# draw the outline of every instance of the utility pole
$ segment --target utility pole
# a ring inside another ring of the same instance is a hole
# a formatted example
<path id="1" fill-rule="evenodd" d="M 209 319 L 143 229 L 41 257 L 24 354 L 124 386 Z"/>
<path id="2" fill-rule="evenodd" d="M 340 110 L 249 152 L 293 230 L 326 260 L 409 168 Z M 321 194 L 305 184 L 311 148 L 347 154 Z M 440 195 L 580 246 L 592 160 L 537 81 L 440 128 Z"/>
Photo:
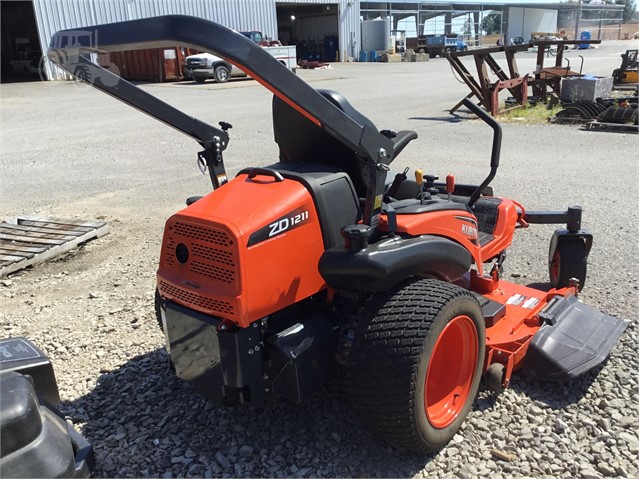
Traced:
<path id="1" fill-rule="evenodd" d="M 582 12 L 582 0 L 578 0 L 578 6 L 577 10 L 575 28 L 575 40 L 579 40 L 579 29 L 580 19 Z"/>

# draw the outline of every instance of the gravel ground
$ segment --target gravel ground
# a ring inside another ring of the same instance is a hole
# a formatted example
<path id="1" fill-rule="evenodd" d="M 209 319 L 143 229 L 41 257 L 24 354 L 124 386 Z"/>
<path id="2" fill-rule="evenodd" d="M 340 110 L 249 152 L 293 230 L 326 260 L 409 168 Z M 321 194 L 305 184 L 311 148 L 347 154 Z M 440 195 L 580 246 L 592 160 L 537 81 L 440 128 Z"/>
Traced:
<path id="1" fill-rule="evenodd" d="M 266 409 L 224 408 L 206 402 L 167 370 L 162 336 L 155 323 L 152 304 L 154 278 L 164 221 L 191 195 L 206 193 L 208 184 L 195 167 L 196 144 L 96 91 L 81 91 L 69 83 L 0 85 L 2 128 L 0 154 L 0 211 L 5 217 L 23 213 L 106 220 L 112 233 L 59 259 L 0 280 L 0 336 L 28 336 L 53 360 L 63 402 L 62 411 L 96 448 L 98 477 L 360 477 L 637 477 L 639 448 L 638 317 L 639 274 L 636 229 L 638 214 L 637 135 L 582 131 L 570 126 L 504 124 L 502 165 L 494 184 L 497 194 L 518 199 L 529 209 L 562 208 L 574 203 L 584 206 L 584 222 L 596 236 L 586 288 L 580 298 L 591 307 L 633 321 L 603 367 L 568 383 L 543 383 L 515 374 L 511 388 L 496 398 L 482 390 L 459 435 L 440 453 L 421 459 L 374 440 L 352 420 L 342 398 L 340 378 L 305 405 L 283 403 Z M 444 112 L 466 94 L 465 87 L 453 81 L 446 62 L 437 60 L 422 64 L 338 65 L 331 70 L 299 73 L 316 87 L 337 89 L 382 128 L 415 129 L 421 136 L 397 159 L 397 166 L 411 165 L 443 176 L 453 172 L 459 182 L 479 181 L 487 172 L 490 138 L 488 127 L 477 121 L 451 117 Z M 231 174 L 249 164 L 267 164 L 277 158 L 270 121 L 268 93 L 251 81 L 233 81 L 226 85 L 144 85 L 147 90 L 203 119 L 234 123 L 227 161 Z M 545 259 L 552 226 L 538 226 L 518 232 L 505 266 L 507 277 L 524 284 L 547 282 Z M 587 71 L 603 75 L 619 65 L 619 53 L 639 42 L 609 42 L 600 49 L 585 52 Z M 520 70 L 533 67 L 534 55 L 520 59 Z"/>

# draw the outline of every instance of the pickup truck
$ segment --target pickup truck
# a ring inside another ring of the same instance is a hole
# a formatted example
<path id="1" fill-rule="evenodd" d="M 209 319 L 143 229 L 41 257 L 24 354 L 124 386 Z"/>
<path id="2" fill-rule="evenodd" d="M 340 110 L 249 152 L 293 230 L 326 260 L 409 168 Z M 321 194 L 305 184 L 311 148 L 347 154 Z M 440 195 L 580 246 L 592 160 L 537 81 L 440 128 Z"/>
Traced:
<path id="1" fill-rule="evenodd" d="M 227 62 L 223 59 L 209 53 L 202 53 L 187 57 L 184 72 L 185 77 L 192 79 L 198 83 L 204 83 L 207 79 L 212 78 L 219 83 L 223 83 L 227 81 L 232 77 L 247 76 L 243 71 Z M 283 46 L 278 42 L 267 41 L 261 32 L 252 31 L 250 32 L 238 32 L 259 45 L 267 51 L 283 65 L 295 73 L 297 65 L 296 60 L 296 46 Z"/>
<path id="2" fill-rule="evenodd" d="M 294 73 L 296 73 L 297 61 L 296 50 L 296 46 L 284 46 L 278 41 L 269 40 L 260 31 L 248 31 L 244 32 L 238 32 L 253 41 L 271 54 L 276 59 Z"/>
<path id="3" fill-rule="evenodd" d="M 207 79 L 212 78 L 219 83 L 227 82 L 233 76 L 246 76 L 246 73 L 221 58 L 209 53 L 203 53 L 194 55 L 187 56 L 184 71 L 185 77 L 193 80 L 198 83 L 204 83 Z"/>

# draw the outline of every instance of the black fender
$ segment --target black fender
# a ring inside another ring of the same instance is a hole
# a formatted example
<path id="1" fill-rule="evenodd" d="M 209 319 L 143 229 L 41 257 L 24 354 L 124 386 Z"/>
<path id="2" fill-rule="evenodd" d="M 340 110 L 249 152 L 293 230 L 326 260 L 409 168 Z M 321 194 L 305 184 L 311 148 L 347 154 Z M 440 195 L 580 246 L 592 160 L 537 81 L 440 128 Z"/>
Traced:
<path id="1" fill-rule="evenodd" d="M 319 261 L 319 271 L 329 287 L 338 291 L 363 292 L 380 292 L 388 290 L 400 282 L 412 276 L 432 277 L 451 282 L 461 278 L 470 268 L 473 256 L 466 248 L 447 238 L 429 235 L 425 235 L 414 238 L 404 238 L 397 236 L 369 245 L 362 249 L 354 250 L 345 246 L 334 247 L 325 251 Z"/>

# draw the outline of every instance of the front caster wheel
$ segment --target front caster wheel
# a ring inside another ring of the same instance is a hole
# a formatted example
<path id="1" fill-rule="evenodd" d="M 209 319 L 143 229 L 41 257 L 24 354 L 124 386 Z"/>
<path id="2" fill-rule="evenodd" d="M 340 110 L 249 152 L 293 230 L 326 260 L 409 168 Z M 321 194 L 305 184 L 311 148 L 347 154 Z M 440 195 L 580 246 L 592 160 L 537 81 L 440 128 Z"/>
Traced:
<path id="1" fill-rule="evenodd" d="M 458 431 L 472 405 L 478 389 L 485 353 L 485 324 L 480 306 L 471 293 L 457 286 L 435 280 L 423 279 L 401 285 L 374 299 L 368 307 L 362 328 L 355 338 L 348 371 L 347 392 L 354 412 L 360 421 L 375 434 L 395 445 L 421 453 L 435 452 L 445 446 Z"/>
<path id="2" fill-rule="evenodd" d="M 573 277 L 579 281 L 579 290 L 581 291 L 585 285 L 587 273 L 587 255 L 586 246 L 584 240 L 580 238 L 563 238 L 559 237 L 557 241 L 551 244 L 549 255 L 549 274 L 551 286 L 555 288 L 561 288 L 569 286 Z"/>

